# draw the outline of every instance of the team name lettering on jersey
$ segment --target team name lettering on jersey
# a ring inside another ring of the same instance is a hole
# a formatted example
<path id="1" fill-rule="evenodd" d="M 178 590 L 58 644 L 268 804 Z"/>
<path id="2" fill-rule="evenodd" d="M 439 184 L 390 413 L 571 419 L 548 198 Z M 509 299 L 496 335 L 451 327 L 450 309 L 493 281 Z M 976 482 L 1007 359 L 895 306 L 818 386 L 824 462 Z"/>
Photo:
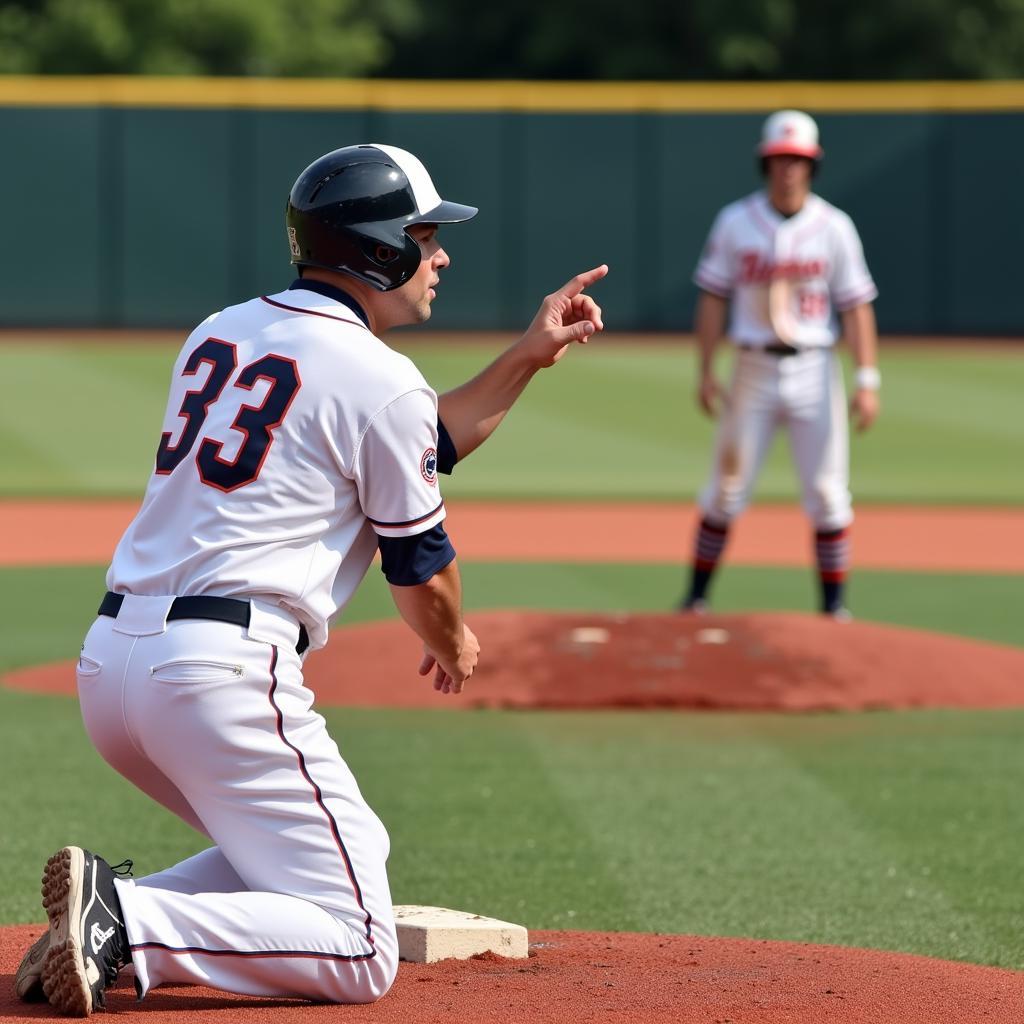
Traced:
<path id="1" fill-rule="evenodd" d="M 746 250 L 739 253 L 740 269 L 740 282 L 746 284 L 764 284 L 776 279 L 801 280 L 827 276 L 828 264 L 825 259 L 811 259 L 805 260 L 793 259 L 776 262 L 767 257 L 765 253 L 757 250 Z"/>
<path id="2" fill-rule="evenodd" d="M 849 216 L 812 193 L 798 214 L 787 218 L 776 212 L 762 191 L 727 206 L 717 215 L 693 278 L 702 290 L 730 299 L 729 337 L 740 345 L 766 345 L 779 340 L 802 346 L 832 346 L 840 336 L 838 313 L 874 299 L 878 293 L 865 262 L 859 237 Z"/>

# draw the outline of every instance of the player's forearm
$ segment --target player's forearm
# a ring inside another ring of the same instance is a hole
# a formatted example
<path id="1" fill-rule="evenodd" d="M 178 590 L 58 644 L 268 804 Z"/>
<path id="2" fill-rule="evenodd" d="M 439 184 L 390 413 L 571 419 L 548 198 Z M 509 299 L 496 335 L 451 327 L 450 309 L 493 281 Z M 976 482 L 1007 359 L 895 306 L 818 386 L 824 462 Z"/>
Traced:
<path id="1" fill-rule="evenodd" d="M 521 355 L 515 345 L 503 353 L 479 374 L 468 382 L 439 396 L 438 401 L 439 415 L 450 435 L 460 460 L 481 445 L 494 431 L 523 391 L 539 367 Z"/>
<path id="2" fill-rule="evenodd" d="M 707 292 L 701 292 L 697 306 L 694 326 L 698 348 L 699 367 L 702 375 L 710 373 L 713 365 L 714 351 L 725 330 L 727 307 L 727 300 Z"/>
<path id="3" fill-rule="evenodd" d="M 425 583 L 413 586 L 390 586 L 393 600 L 401 616 L 442 664 L 450 665 L 456 662 L 461 654 L 464 636 L 461 600 L 461 577 L 456 562 L 452 561 Z"/>
<path id="4" fill-rule="evenodd" d="M 845 311 L 842 316 L 844 335 L 851 349 L 855 365 L 858 369 L 864 367 L 877 368 L 877 329 L 873 305 L 866 303 Z"/>

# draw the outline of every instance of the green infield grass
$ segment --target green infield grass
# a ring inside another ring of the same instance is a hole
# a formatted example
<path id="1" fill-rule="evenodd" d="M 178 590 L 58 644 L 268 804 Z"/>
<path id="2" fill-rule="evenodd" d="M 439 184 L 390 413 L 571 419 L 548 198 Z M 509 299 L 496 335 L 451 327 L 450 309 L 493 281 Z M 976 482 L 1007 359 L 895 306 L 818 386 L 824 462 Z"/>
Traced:
<path id="1" fill-rule="evenodd" d="M 1019 838 L 1024 827 L 1024 712 L 921 712 L 793 716 L 744 714 L 417 712 L 328 709 L 329 728 L 392 836 L 390 871 L 395 902 L 455 906 L 541 928 L 606 929 L 751 936 L 886 948 L 1024 969 L 1024 892 L 1019 883 Z M 117 776 L 91 751 L 73 699 L 0 692 L 0 751 L 9 782 L 0 793 L 0 921 L 41 921 L 37 879 L 46 856 L 69 841 L 118 859 L 132 856 L 139 874 L 161 869 L 208 843 Z"/>
<path id="2" fill-rule="evenodd" d="M 1018 885 L 1019 836 L 1024 825 L 1024 711 L 875 713 L 798 716 L 645 712 L 552 713 L 407 711 L 325 708 L 329 727 L 392 835 L 391 874 L 395 901 L 460 906 L 540 928 L 614 929 L 733 935 L 872 946 L 1024 969 L 1024 894 Z M 0 794 L 0 922 L 39 921 L 38 873 L 45 856 L 68 841 L 134 860 L 143 874 L 202 849 L 205 841 L 115 775 L 90 748 L 73 699 L 0 691 L 0 767 L 11 782 Z M 904 574 L 863 571 L 856 574 L 855 605 L 864 617 L 1019 644 L 1020 576 Z M 464 566 L 470 620 L 473 608 L 535 606 L 541 593 L 549 607 L 660 610 L 675 600 L 681 572 L 674 566 L 471 564 Z M 2 641 L 3 668 L 73 656 L 104 583 L 100 567 L 0 571 L 0 592 L 8 598 Z M 813 590 L 809 571 L 730 567 L 719 580 L 718 607 L 808 607 Z M 347 622 L 393 615 L 383 579 L 374 571 L 354 599 Z"/>
<path id="3" fill-rule="evenodd" d="M 713 427 L 694 407 L 694 351 L 683 343 L 631 341 L 618 337 L 572 351 L 558 366 L 539 375 L 486 448 L 466 461 L 445 486 L 450 496 L 516 498 L 692 499 L 708 470 Z M 147 345 L 9 341 L 0 346 L 0 372 L 8 388 L 0 411 L 0 496 L 29 495 L 107 496 L 140 494 L 152 467 L 176 346 L 153 343 Z M 1024 421 L 1017 408 L 1024 385 L 1024 348 L 953 348 L 898 345 L 883 353 L 883 415 L 875 429 L 852 442 L 853 488 L 857 501 L 1018 504 L 1024 502 L 1024 477 L 1018 467 L 1024 443 Z M 417 343 L 410 331 L 394 336 L 439 391 L 457 385 L 482 367 L 498 350 L 492 345 Z M 758 498 L 789 501 L 798 491 L 785 443 L 779 439 L 761 477 Z"/>

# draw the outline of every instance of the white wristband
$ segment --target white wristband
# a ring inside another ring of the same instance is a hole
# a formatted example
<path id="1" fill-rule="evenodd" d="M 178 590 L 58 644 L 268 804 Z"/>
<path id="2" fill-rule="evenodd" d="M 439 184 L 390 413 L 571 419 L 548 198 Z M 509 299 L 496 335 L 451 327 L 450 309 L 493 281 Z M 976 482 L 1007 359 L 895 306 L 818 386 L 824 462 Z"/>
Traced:
<path id="1" fill-rule="evenodd" d="M 855 377 L 857 390 L 870 390 L 874 391 L 880 389 L 881 379 L 880 373 L 877 367 L 871 366 L 864 366 L 857 368 Z"/>

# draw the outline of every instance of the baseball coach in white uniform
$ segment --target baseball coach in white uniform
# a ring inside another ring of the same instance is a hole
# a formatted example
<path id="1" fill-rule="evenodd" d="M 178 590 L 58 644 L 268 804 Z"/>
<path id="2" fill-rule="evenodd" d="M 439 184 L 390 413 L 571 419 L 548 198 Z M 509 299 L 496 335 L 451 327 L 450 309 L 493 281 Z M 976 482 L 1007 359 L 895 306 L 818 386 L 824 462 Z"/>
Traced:
<path id="1" fill-rule="evenodd" d="M 845 595 L 852 510 L 849 482 L 847 404 L 835 346 L 842 335 L 850 345 L 856 369 L 850 409 L 859 430 L 869 427 L 879 412 L 876 326 L 872 303 L 878 292 L 866 265 L 860 240 L 850 217 L 810 190 L 823 154 L 814 120 L 805 113 L 785 109 L 767 117 L 757 153 L 766 187 L 722 208 L 716 217 L 693 278 L 700 289 L 695 319 L 700 364 L 698 402 L 706 413 L 719 419 L 710 479 L 699 499 L 701 512 L 689 585 L 681 604 L 682 610 L 705 611 L 710 583 L 726 543 L 730 525 L 745 507 L 777 427 L 785 428 L 802 488 L 802 504 L 812 524 L 820 590 L 820 611 L 837 619 L 849 618 Z M 713 368 L 716 345 L 727 334 L 737 352 L 729 390 L 721 388 Z"/>
<path id="2" fill-rule="evenodd" d="M 287 244 L 300 276 L 286 289 L 212 314 L 190 334 L 174 366 L 161 437 L 142 506 L 115 551 L 98 617 L 86 636 L 77 669 L 83 722 L 98 751 L 117 771 L 211 840 L 204 852 L 161 872 L 133 880 L 88 850 L 69 845 L 49 858 L 42 879 L 49 930 L 27 953 L 16 975 L 16 991 L 24 1000 L 46 998 L 63 1014 L 82 1016 L 103 1005 L 105 988 L 131 962 L 139 996 L 164 983 L 195 983 L 240 993 L 345 1003 L 370 1002 L 385 994 L 396 975 L 398 952 L 386 867 L 389 835 L 362 795 L 303 682 L 303 659 L 328 640 L 328 622 L 346 605 L 378 550 L 397 610 L 425 645 L 419 670 L 441 694 L 458 694 L 474 672 L 480 645 L 463 620 L 459 571 L 448 535 L 438 477 L 487 439 L 534 374 L 603 327 L 600 309 L 583 290 L 606 274 L 605 265 L 578 276 L 546 298 L 524 336 L 474 379 L 439 398 L 410 361 L 378 338 L 391 327 L 426 321 L 449 259 L 438 239 L 439 226 L 470 219 L 477 210 L 442 200 L 419 159 L 388 145 L 359 145 L 330 152 L 306 168 L 291 189 L 287 211 Z"/>

